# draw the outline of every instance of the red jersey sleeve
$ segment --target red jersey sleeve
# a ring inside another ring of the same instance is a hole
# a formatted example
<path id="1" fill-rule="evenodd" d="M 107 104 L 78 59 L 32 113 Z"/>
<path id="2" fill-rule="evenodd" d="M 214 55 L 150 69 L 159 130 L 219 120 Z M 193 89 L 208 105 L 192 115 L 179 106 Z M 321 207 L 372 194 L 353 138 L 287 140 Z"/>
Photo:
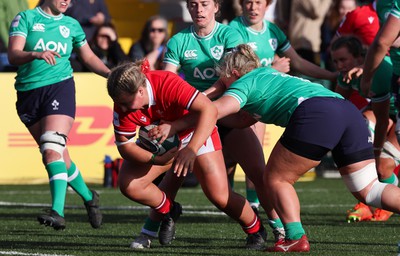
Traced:
<path id="1" fill-rule="evenodd" d="M 134 136 L 136 135 L 137 123 L 130 119 L 130 116 L 134 116 L 128 112 L 124 112 L 115 104 L 114 103 L 113 123 L 114 128 L 114 132 L 122 135 L 126 135 L 128 137 Z"/>

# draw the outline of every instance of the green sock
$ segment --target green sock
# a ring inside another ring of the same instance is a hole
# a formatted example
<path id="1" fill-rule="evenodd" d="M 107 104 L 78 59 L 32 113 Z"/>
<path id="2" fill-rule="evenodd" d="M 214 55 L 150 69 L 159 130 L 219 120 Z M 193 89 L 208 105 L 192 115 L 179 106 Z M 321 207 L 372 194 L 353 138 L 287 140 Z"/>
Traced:
<path id="1" fill-rule="evenodd" d="M 55 161 L 57 162 L 52 162 L 46 165 L 46 169 L 48 173 L 50 188 L 52 199 L 52 210 L 56 211 L 60 216 L 64 217 L 64 210 L 66 193 L 67 185 L 67 172 L 65 163 L 60 161 Z"/>
<path id="2" fill-rule="evenodd" d="M 268 219 L 268 223 L 271 228 L 274 229 L 279 228 L 283 228 L 283 224 L 280 219 L 281 218 L 276 218 L 278 219 L 274 219 L 272 220 Z"/>
<path id="3" fill-rule="evenodd" d="M 228 182 L 232 190 L 234 190 L 234 179 L 232 175 L 232 177 L 228 176 Z"/>
<path id="4" fill-rule="evenodd" d="M 142 232 L 152 236 L 155 237 L 157 237 L 157 235 L 161 222 L 162 221 L 155 221 L 147 217 L 145 221 L 145 223 L 142 229 Z"/>
<path id="5" fill-rule="evenodd" d="M 395 174 L 393 172 L 390 178 L 379 180 L 383 183 L 396 185 L 397 187 L 398 183 L 398 180 Z"/>
<path id="6" fill-rule="evenodd" d="M 69 169 L 68 170 L 68 183 L 85 202 L 93 199 L 93 195 L 91 191 L 89 189 L 83 179 L 79 170 L 74 163 L 74 162 L 71 161 L 71 165 Z"/>
<path id="7" fill-rule="evenodd" d="M 247 188 L 246 191 L 246 198 L 250 203 L 254 203 L 259 204 L 259 200 L 256 192 L 255 189 L 251 189 Z"/>
<path id="8" fill-rule="evenodd" d="M 300 239 L 305 233 L 305 232 L 302 226 L 301 222 L 292 222 L 284 225 L 286 237 L 287 239 L 294 240 Z"/>

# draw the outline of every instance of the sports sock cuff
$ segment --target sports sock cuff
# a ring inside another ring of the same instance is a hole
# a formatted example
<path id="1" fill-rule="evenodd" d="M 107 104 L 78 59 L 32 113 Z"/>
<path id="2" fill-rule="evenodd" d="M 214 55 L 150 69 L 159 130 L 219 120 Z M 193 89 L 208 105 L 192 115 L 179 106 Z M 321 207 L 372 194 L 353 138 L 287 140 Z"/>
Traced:
<path id="1" fill-rule="evenodd" d="M 379 180 L 383 183 L 396 185 L 397 187 L 398 183 L 398 179 L 394 173 L 392 173 L 392 174 L 389 178 L 385 179 L 383 179 Z"/>
<path id="2" fill-rule="evenodd" d="M 302 226 L 301 222 L 292 222 L 290 223 L 284 224 L 284 226 L 286 237 L 287 239 L 294 240 L 300 239 L 305 233 L 305 232 Z"/>
<path id="3" fill-rule="evenodd" d="M 253 234 L 259 231 L 261 227 L 261 222 L 257 216 L 258 215 L 254 214 L 254 218 L 252 222 L 247 224 L 248 225 L 242 226 L 243 231 L 247 234 Z"/>
<path id="4" fill-rule="evenodd" d="M 161 191 L 163 195 L 163 199 L 161 203 L 156 207 L 153 209 L 157 212 L 163 214 L 165 214 L 169 212 L 172 205 L 172 203 L 171 201 L 166 195 L 163 191 Z"/>
<path id="5" fill-rule="evenodd" d="M 283 228 L 283 224 L 280 219 L 281 218 L 276 218 L 278 219 L 274 219 L 272 220 L 268 219 L 268 223 L 269 225 L 272 229 L 279 228 Z"/>
<path id="6" fill-rule="evenodd" d="M 251 203 L 258 203 L 259 205 L 259 201 L 256 191 L 254 189 L 246 189 L 246 196 L 247 200 Z"/>
<path id="7" fill-rule="evenodd" d="M 144 225 L 142 229 L 142 233 L 143 233 L 156 237 L 161 223 L 161 221 L 155 221 L 148 217 L 147 217 L 145 221 Z"/>

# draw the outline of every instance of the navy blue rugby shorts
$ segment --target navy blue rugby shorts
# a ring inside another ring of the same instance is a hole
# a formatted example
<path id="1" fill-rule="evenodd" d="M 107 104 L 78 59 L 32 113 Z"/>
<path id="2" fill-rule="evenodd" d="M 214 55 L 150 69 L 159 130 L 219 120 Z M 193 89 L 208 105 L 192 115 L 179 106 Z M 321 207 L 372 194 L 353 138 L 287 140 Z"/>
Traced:
<path id="1" fill-rule="evenodd" d="M 332 151 L 333 158 L 338 168 L 365 160 L 374 159 L 372 139 L 365 120 L 360 111 L 349 101 L 337 98 L 323 97 L 314 97 L 303 102 L 296 108 L 280 140 L 281 144 L 290 151 L 296 154 L 312 160 L 319 161 L 328 151 Z"/>
<path id="2" fill-rule="evenodd" d="M 27 91 L 17 91 L 17 97 L 16 108 L 21 121 L 23 122 L 26 127 L 29 127 L 41 120 L 43 117 L 51 115 L 66 115 L 75 118 L 76 109 L 75 88 L 75 84 L 73 78 L 70 78 L 63 81 L 53 84 Z"/>

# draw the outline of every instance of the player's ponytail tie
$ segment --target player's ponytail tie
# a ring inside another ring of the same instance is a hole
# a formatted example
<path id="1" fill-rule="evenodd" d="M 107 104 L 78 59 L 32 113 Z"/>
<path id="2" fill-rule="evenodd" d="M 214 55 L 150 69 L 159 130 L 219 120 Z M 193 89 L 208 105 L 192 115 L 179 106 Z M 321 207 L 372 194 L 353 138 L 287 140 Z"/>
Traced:
<path id="1" fill-rule="evenodd" d="M 147 58 L 144 58 L 142 63 L 141 66 L 141 71 L 144 75 L 145 74 L 149 71 L 150 71 L 150 66 L 149 62 Z"/>

